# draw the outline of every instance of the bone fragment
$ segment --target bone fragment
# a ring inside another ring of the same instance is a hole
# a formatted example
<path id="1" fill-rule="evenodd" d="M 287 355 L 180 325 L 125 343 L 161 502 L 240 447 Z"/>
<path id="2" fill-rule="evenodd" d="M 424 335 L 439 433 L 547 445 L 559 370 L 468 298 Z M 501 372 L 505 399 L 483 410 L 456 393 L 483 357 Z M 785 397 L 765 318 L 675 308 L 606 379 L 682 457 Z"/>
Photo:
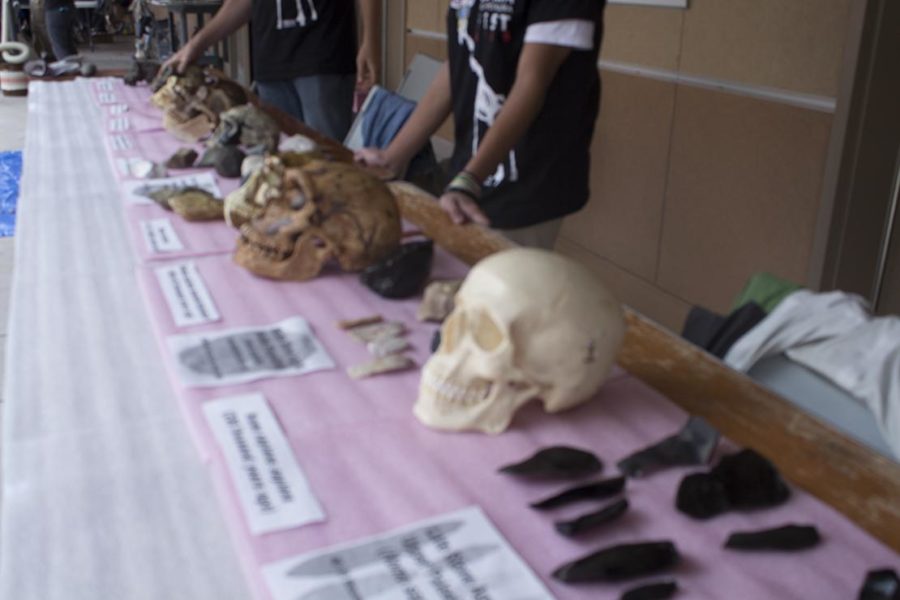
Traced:
<path id="1" fill-rule="evenodd" d="M 348 330 L 368 325 L 371 325 L 383 322 L 383 317 L 380 315 L 374 315 L 355 319 L 342 320 L 337 323 L 338 327 L 344 330 Z"/>
<path id="2" fill-rule="evenodd" d="M 361 326 L 348 330 L 348 333 L 355 339 L 361 343 L 366 344 L 376 339 L 386 337 L 397 337 L 403 335 L 406 330 L 404 323 L 392 321 Z"/>
<path id="3" fill-rule="evenodd" d="M 414 367 L 415 365 L 414 361 L 407 356 L 400 354 L 393 354 L 380 358 L 378 358 L 370 362 L 354 366 L 347 369 L 348 374 L 355 379 L 359 379 L 368 377 L 379 374 L 404 370 Z"/>

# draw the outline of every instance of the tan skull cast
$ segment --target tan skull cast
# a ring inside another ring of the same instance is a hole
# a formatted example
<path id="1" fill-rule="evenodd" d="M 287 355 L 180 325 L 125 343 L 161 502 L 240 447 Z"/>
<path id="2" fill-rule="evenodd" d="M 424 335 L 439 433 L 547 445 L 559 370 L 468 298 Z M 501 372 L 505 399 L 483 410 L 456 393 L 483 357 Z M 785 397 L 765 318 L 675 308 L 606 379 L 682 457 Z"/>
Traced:
<path id="1" fill-rule="evenodd" d="M 625 331 L 623 315 L 618 301 L 588 270 L 568 258 L 544 250 L 517 248 L 493 255 L 478 263 L 469 273 L 455 299 L 455 307 L 442 326 L 440 347 L 423 368 L 419 395 L 414 411 L 419 420 L 430 427 L 452 430 L 480 430 L 491 434 L 505 431 L 519 407 L 539 397 L 548 413 L 558 412 L 588 400 L 598 391 L 612 366 Z"/>
<path id="2" fill-rule="evenodd" d="M 218 126 L 220 114 L 234 107 L 248 103 L 247 92 L 237 83 L 229 79 L 221 72 L 211 68 L 191 65 L 181 75 L 174 75 L 169 71 L 160 73 L 159 78 L 165 77 L 165 83 L 157 89 L 151 98 L 152 103 L 164 111 L 163 124 L 166 130 L 182 141 L 195 142 L 208 136 Z"/>
<path id="3" fill-rule="evenodd" d="M 316 160 L 302 167 L 284 169 L 279 195 L 268 200 L 261 214 L 240 227 L 241 235 L 235 255 L 236 262 L 257 275 L 279 280 L 306 280 L 317 276 L 326 263 L 334 258 L 344 271 L 358 271 L 381 259 L 398 246 L 401 238 L 401 223 L 397 203 L 384 183 L 350 164 Z"/>

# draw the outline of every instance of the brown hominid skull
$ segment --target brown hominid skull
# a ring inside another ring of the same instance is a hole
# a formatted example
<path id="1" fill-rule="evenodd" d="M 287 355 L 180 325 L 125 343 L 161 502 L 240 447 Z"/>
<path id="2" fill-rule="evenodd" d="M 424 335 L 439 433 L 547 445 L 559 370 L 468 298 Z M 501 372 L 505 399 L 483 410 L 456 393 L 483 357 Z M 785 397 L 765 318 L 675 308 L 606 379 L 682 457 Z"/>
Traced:
<path id="1" fill-rule="evenodd" d="M 350 164 L 316 160 L 302 167 L 285 169 L 279 194 L 266 202 L 263 213 L 240 227 L 241 235 L 234 259 L 239 264 L 259 276 L 284 280 L 306 280 L 316 277 L 326 263 L 334 258 L 344 271 L 358 271 L 381 259 L 400 244 L 401 224 L 398 207 L 392 195 L 384 183 Z"/>

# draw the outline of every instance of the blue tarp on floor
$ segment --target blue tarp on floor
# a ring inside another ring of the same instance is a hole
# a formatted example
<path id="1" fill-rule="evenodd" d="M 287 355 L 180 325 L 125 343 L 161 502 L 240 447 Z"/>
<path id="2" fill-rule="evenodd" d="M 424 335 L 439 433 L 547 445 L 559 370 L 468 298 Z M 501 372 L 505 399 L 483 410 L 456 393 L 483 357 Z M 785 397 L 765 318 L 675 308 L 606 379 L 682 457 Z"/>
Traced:
<path id="1" fill-rule="evenodd" d="M 0 237 L 8 237 L 14 235 L 16 215 L 16 205 L 19 193 L 19 185 L 22 169 L 22 151 L 11 151 L 9 152 L 0 152 Z"/>

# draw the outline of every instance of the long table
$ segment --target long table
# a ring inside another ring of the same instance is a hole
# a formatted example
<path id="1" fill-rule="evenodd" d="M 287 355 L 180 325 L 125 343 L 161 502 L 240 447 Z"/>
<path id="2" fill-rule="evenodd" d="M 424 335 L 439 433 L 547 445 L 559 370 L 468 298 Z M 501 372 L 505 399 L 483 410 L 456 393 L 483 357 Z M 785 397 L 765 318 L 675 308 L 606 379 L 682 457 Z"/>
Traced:
<path id="1" fill-rule="evenodd" d="M 199 455 L 186 425 L 184 394 L 170 384 L 138 278 L 142 268 L 122 216 L 122 197 L 104 147 L 104 122 L 85 81 L 62 84 L 32 84 L 9 340 L 4 428 L 3 519 L 0 544 L 0 596 L 19 599 L 124 598 L 226 598 L 266 597 L 253 568 L 288 551 L 351 538 L 366 527 L 385 530 L 402 518 L 462 502 L 483 501 L 489 515 L 531 566 L 545 576 L 547 555 L 555 561 L 585 551 L 590 545 L 564 545 L 529 520 L 524 506 L 512 508 L 521 489 L 490 490 L 495 476 L 473 473 L 470 486 L 457 474 L 437 487 L 450 493 L 410 503 L 406 513 L 390 515 L 362 493 L 333 508 L 338 517 L 323 530 L 301 530 L 277 541 L 249 539 L 233 506 L 228 506 L 227 479 L 210 475 L 209 456 Z M 598 400 L 572 418 L 586 421 L 582 428 L 567 425 L 565 416 L 550 435 L 540 411 L 530 411 L 517 430 L 498 438 L 492 451 L 512 456 L 542 440 L 569 436 L 588 445 L 604 445 L 593 437 L 597 431 L 617 431 L 623 447 L 641 440 L 640 430 L 628 432 L 629 408 L 615 398 L 646 397 L 656 406 L 657 429 L 677 423 L 685 413 L 649 392 L 642 379 L 694 413 L 703 414 L 737 443 L 752 445 L 775 461 L 791 481 L 840 509 L 897 550 L 897 510 L 892 504 L 899 482 L 896 466 L 870 454 L 631 312 L 629 332 L 619 363 L 632 374 L 619 373 Z M 819 584 L 845 598 L 872 557 L 896 564 L 896 558 L 805 494 L 800 497 L 801 515 L 813 515 L 834 526 L 831 551 L 847 573 L 829 573 L 806 566 L 803 577 L 823 577 Z M 384 406 L 393 425 L 381 431 L 381 446 L 348 444 L 351 451 L 372 460 L 362 471 L 385 469 L 374 448 L 403 461 L 412 459 L 399 439 L 410 432 L 443 466 L 443 473 L 457 473 L 449 456 L 464 457 L 484 441 L 478 436 L 447 436 L 414 427 L 406 404 Z M 505 241 L 483 230 L 452 231 L 420 192 L 406 188 L 398 195 L 405 217 L 468 263 L 506 246 Z M 784 568 L 796 573 L 798 566 L 763 561 L 723 572 L 738 582 Z M 708 557 L 709 547 L 728 525 L 722 523 L 685 542 L 694 556 Z M 643 489 L 648 510 L 675 480 L 673 474 Z M 374 506 L 341 532 L 339 515 L 368 503 Z M 716 597 L 724 577 L 710 572 L 698 597 Z M 754 598 L 767 589 L 765 585 L 734 591 L 733 597 Z M 584 597 L 584 592 L 552 587 L 558 597 Z M 683 524 L 663 524 L 662 530 L 684 535 Z M 398 487 L 405 471 L 388 477 Z M 507 501 L 508 509 L 497 510 L 496 501 Z M 299 433 L 295 443 L 305 448 L 306 440 Z M 466 464 L 478 464 L 479 451 Z M 384 497 L 374 486 L 366 492 Z"/>

